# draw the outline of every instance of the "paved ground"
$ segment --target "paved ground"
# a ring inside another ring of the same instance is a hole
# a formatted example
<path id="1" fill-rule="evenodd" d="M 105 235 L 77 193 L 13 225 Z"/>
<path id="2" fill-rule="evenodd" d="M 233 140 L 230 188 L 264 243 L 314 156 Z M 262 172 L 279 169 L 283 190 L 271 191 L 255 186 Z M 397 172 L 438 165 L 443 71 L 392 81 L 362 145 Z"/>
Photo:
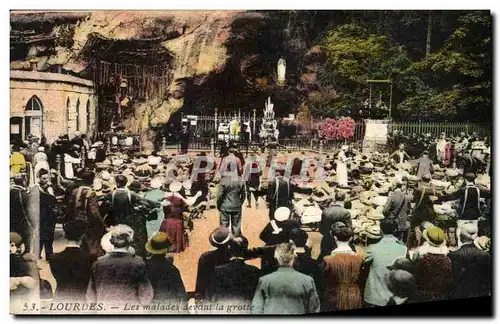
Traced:
<path id="1" fill-rule="evenodd" d="M 209 235 L 219 224 L 219 214 L 215 208 L 205 212 L 206 219 L 194 220 L 194 230 L 191 235 L 189 247 L 184 251 L 174 256 L 174 262 L 180 271 L 187 291 L 194 291 L 195 287 L 197 270 L 198 259 L 203 252 L 213 249 L 208 240 Z M 268 210 L 264 202 L 261 197 L 259 209 L 255 208 L 254 201 L 251 208 L 244 207 L 243 212 L 242 233 L 249 241 L 249 247 L 263 246 L 263 242 L 259 238 L 260 233 L 268 221 Z M 41 277 L 50 281 L 54 289 L 56 284 L 47 262 L 41 261 Z M 64 249 L 65 241 L 63 237 L 62 228 L 56 229 L 56 236 L 54 244 L 54 252 L 59 252 Z M 313 257 L 317 257 L 319 253 L 319 247 L 321 236 L 318 232 L 308 232 L 313 244 Z M 247 263 L 256 266 L 260 268 L 260 259 L 247 261 Z"/>

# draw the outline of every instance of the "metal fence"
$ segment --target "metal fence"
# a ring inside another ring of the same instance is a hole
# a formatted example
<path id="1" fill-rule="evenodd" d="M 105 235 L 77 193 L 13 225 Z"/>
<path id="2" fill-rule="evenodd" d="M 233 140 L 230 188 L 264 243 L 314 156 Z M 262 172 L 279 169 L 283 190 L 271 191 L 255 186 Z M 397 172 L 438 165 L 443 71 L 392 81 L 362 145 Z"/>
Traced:
<path id="1" fill-rule="evenodd" d="M 279 144 L 283 146 L 279 151 L 301 151 L 310 150 L 328 152 L 338 150 L 342 145 L 347 144 L 357 149 L 361 150 L 363 146 L 363 141 L 365 134 L 365 124 L 364 120 L 358 120 L 355 127 L 354 136 L 346 140 L 320 140 L 315 131 L 320 120 L 315 120 L 311 119 L 310 125 L 312 126 L 309 132 L 297 132 L 295 135 L 282 137 L 280 132 Z M 481 137 L 492 137 L 492 125 L 463 122 L 452 123 L 418 122 L 402 122 L 394 121 L 389 126 L 389 132 L 391 133 L 396 130 L 401 131 L 406 135 L 431 133 L 436 139 L 443 131 L 448 136 L 456 136 L 463 132 L 467 134 L 477 133 Z M 251 121 L 251 128 L 253 128 L 253 117 L 247 116 L 217 116 L 217 120 L 214 116 L 198 116 L 197 122 L 192 129 L 193 134 L 189 146 L 189 150 L 210 150 L 215 149 L 216 151 L 220 148 L 216 139 L 215 122 L 228 122 L 236 118 L 242 121 Z M 261 144 L 255 133 L 258 133 L 260 125 L 260 119 L 255 119 L 255 132 L 252 136 L 252 151 Z M 212 147 L 212 139 L 214 139 L 214 147 Z"/>
<path id="2" fill-rule="evenodd" d="M 477 133 L 480 137 L 491 137 L 492 133 L 492 125 L 466 122 L 449 123 L 445 122 L 438 123 L 432 122 L 393 122 L 390 126 L 390 132 L 396 131 L 402 131 L 405 135 L 414 134 L 425 134 L 429 133 L 436 137 L 437 137 L 444 132 L 448 136 L 456 136 L 463 132 L 467 134 Z"/>

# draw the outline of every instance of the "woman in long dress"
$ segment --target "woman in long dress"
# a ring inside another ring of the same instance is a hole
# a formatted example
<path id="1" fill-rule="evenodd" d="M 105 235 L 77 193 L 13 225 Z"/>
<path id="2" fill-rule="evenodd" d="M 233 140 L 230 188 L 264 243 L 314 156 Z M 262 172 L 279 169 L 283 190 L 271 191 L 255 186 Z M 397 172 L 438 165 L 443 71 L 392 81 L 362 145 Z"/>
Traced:
<path id="1" fill-rule="evenodd" d="M 337 182 L 339 186 L 345 187 L 348 185 L 348 181 L 347 166 L 346 164 L 349 159 L 347 158 L 345 154 L 348 149 L 348 145 L 343 145 L 337 157 L 337 165 L 336 172 Z"/>

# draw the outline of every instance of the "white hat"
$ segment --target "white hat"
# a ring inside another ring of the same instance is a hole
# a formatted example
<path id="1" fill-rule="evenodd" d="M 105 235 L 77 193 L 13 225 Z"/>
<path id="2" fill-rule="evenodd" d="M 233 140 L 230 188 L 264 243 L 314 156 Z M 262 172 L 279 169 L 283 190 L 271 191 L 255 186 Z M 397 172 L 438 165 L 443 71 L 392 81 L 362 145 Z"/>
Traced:
<path id="1" fill-rule="evenodd" d="M 155 177 L 155 178 L 151 180 L 150 187 L 154 189 L 158 189 L 161 188 L 164 182 L 164 180 L 160 177 Z"/>
<path id="2" fill-rule="evenodd" d="M 39 151 L 37 152 L 44 152 L 45 151 L 45 147 L 43 146 L 39 146 L 37 150 Z"/>
<path id="3" fill-rule="evenodd" d="M 161 161 L 161 157 L 151 156 L 149 156 L 147 160 L 149 165 L 158 165 Z"/>
<path id="4" fill-rule="evenodd" d="M 171 183 L 170 183 L 169 187 L 169 191 L 172 192 L 177 192 L 181 190 L 182 188 L 182 183 L 179 181 L 176 180 Z"/>
<path id="5" fill-rule="evenodd" d="M 182 185 L 185 189 L 190 190 L 192 186 L 192 184 L 191 180 L 187 180 L 183 181 Z"/>
<path id="6" fill-rule="evenodd" d="M 290 214 L 291 212 L 289 208 L 285 207 L 279 207 L 274 213 L 274 217 L 276 221 L 284 221 L 289 219 L 290 218 Z"/>
<path id="7" fill-rule="evenodd" d="M 105 144 L 101 141 L 98 141 L 94 143 L 91 145 L 91 148 L 97 148 L 104 145 Z"/>
<path id="8" fill-rule="evenodd" d="M 341 151 L 342 149 L 344 151 L 349 149 L 349 146 L 347 145 L 342 145 L 341 147 Z"/>
<path id="9" fill-rule="evenodd" d="M 107 181 L 108 180 L 112 179 L 111 178 L 111 174 L 107 171 L 102 171 L 101 176 L 102 179 Z"/>
<path id="10" fill-rule="evenodd" d="M 114 159 L 112 163 L 114 167 L 115 166 L 119 166 L 118 167 L 122 165 L 123 164 L 123 160 L 121 159 Z"/>

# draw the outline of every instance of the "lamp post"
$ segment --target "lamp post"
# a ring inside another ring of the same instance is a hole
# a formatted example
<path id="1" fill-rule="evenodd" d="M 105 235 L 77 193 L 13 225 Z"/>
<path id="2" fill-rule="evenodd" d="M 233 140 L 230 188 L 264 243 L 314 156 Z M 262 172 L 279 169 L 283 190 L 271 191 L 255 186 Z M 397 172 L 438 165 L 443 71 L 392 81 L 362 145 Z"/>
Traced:
<path id="1" fill-rule="evenodd" d="M 256 110 L 254 107 L 253 112 L 253 122 L 252 133 L 252 137 L 256 136 L 255 135 L 256 119 Z"/>

